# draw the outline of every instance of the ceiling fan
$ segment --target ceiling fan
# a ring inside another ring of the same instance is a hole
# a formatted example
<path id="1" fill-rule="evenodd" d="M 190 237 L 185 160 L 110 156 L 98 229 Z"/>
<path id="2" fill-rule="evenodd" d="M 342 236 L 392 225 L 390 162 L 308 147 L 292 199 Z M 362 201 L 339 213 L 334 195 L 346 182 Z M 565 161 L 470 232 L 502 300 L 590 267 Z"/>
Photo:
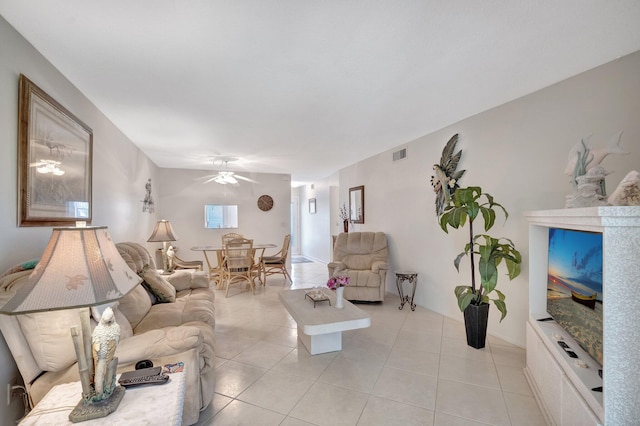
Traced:
<path id="1" fill-rule="evenodd" d="M 232 171 L 228 171 L 228 162 L 231 161 L 227 159 L 223 160 L 218 160 L 214 159 L 213 162 L 214 166 L 216 165 L 216 161 L 221 161 L 221 165 L 225 165 L 224 166 L 223 170 L 218 171 L 215 175 L 208 175 L 199 179 L 207 179 L 202 183 L 205 184 L 211 182 L 213 182 L 224 185 L 229 184 L 239 184 L 238 180 L 242 180 L 253 183 L 259 183 L 254 180 L 247 177 L 236 174 Z"/>

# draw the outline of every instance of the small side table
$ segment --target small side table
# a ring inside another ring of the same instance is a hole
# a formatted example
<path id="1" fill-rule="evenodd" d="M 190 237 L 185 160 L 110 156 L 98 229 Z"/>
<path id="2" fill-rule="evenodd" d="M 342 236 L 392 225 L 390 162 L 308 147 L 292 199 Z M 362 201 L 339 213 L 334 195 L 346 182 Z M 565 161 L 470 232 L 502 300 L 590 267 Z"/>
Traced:
<path id="1" fill-rule="evenodd" d="M 417 283 L 417 277 L 418 273 L 411 271 L 396 271 L 396 283 L 400 297 L 401 303 L 398 309 L 402 310 L 405 303 L 410 303 L 411 310 L 414 311 L 416 306 L 414 303 L 414 299 Z M 407 281 L 412 285 L 412 289 L 411 298 L 409 298 L 408 293 L 405 297 L 403 290 L 402 282 Z"/>
<path id="2" fill-rule="evenodd" d="M 108 416 L 79 423 L 73 423 L 68 420 L 68 416 L 81 398 L 82 391 L 80 382 L 75 382 L 58 385 L 52 388 L 47 394 L 21 422 L 19 426 L 66 425 L 103 426 L 145 424 L 157 424 L 178 426 L 182 424 L 182 417 L 186 386 L 186 371 L 169 374 L 170 379 L 166 384 L 158 385 L 147 385 L 128 388 L 117 410 Z"/>

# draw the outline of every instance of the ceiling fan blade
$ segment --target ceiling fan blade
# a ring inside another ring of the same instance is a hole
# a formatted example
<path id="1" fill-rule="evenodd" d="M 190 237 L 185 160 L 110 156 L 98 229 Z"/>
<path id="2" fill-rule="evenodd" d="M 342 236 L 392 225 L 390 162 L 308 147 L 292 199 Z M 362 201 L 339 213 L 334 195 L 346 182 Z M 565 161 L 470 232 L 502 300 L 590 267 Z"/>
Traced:
<path id="1" fill-rule="evenodd" d="M 219 175 L 218 174 L 218 173 L 214 174 L 210 174 L 202 176 L 195 178 L 195 180 L 208 179 L 213 178 Z"/>
<path id="2" fill-rule="evenodd" d="M 256 180 L 239 175 L 235 174 L 234 176 L 236 179 L 240 179 L 248 182 L 255 183 L 259 183 Z"/>
<path id="3" fill-rule="evenodd" d="M 245 181 L 254 183 L 258 183 L 258 182 L 250 178 L 243 176 L 238 175 L 231 171 L 227 169 L 227 165 L 225 161 L 225 170 L 220 170 L 215 174 L 211 174 L 195 178 L 195 180 L 203 180 L 202 184 L 206 184 L 211 182 L 215 182 L 219 184 L 239 184 L 238 179 Z"/>

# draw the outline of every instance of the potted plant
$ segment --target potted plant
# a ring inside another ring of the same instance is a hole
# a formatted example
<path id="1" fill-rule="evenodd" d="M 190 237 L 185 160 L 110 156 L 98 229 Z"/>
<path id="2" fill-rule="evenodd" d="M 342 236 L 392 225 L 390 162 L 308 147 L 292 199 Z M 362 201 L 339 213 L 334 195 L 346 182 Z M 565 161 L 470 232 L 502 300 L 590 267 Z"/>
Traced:
<path id="1" fill-rule="evenodd" d="M 440 227 L 448 234 L 448 228 L 463 228 L 468 220 L 469 238 L 464 250 L 453 261 L 458 272 L 462 259 L 468 256 L 470 260 L 471 285 L 456 286 L 455 292 L 460 310 L 464 313 L 468 345 L 478 349 L 485 346 L 487 322 L 489 309 L 489 302 L 492 301 L 501 313 L 500 322 L 504 319 L 507 313 L 504 294 L 496 288 L 498 279 L 498 266 L 504 261 L 509 279 L 512 280 L 520 274 L 521 256 L 511 240 L 504 238 L 497 238 L 484 234 L 474 235 L 474 222 L 481 214 L 484 224 L 484 232 L 490 231 L 495 222 L 497 208 L 501 209 L 507 219 L 509 214 L 502 205 L 495 202 L 492 196 L 482 192 L 481 187 L 457 188 L 439 218 Z M 480 281 L 480 285 L 476 285 L 476 260 L 477 256 Z"/>

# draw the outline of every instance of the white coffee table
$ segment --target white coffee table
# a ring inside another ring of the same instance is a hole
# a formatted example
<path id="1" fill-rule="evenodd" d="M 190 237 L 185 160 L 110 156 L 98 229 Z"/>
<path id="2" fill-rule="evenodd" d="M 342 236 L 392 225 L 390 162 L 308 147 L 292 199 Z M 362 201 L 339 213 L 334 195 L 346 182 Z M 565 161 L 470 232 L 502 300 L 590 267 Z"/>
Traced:
<path id="1" fill-rule="evenodd" d="M 295 290 L 284 290 L 279 293 L 280 300 L 289 313 L 297 323 L 298 329 L 298 337 L 307 349 L 311 355 L 342 350 L 342 331 L 364 328 L 371 326 L 371 319 L 369 315 L 349 302 L 345 300 L 343 309 L 335 309 L 335 293 L 327 289 L 322 290 L 330 297 L 331 305 L 327 302 L 319 302 L 314 306 L 314 302 L 308 298 L 305 298 L 305 293 L 310 289 L 299 289 Z"/>

